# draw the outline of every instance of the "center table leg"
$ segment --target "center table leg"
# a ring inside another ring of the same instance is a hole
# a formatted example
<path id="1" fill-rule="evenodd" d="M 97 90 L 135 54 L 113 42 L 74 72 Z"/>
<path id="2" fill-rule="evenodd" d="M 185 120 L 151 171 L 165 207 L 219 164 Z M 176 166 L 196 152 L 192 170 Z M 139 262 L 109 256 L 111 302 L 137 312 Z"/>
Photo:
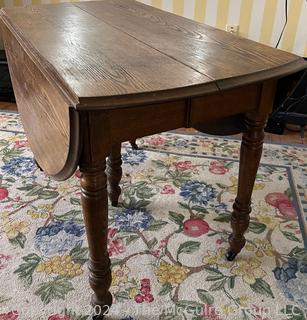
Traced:
<path id="1" fill-rule="evenodd" d="M 108 255 L 107 246 L 108 214 L 107 179 L 105 172 L 106 162 L 104 161 L 98 168 L 85 163 L 80 165 L 81 177 L 81 184 L 82 194 L 81 199 L 89 249 L 89 279 L 90 285 L 94 292 L 92 299 L 92 305 L 97 313 L 102 315 L 107 313 L 112 303 L 112 297 L 109 291 L 111 283 L 111 277 L 110 260 Z M 104 318 L 101 316 L 96 319 Z"/>
<path id="2" fill-rule="evenodd" d="M 115 144 L 111 149 L 110 155 L 109 155 L 107 163 L 107 173 L 109 188 L 109 196 L 112 206 L 117 207 L 118 205 L 118 201 L 121 191 L 119 184 L 122 177 L 122 171 L 121 164 L 122 166 L 121 153 L 121 144 Z"/>
<path id="3" fill-rule="evenodd" d="M 246 241 L 244 235 L 244 234 L 248 227 L 250 218 L 249 215 L 251 211 L 251 198 L 257 172 L 261 157 L 264 137 L 264 127 L 266 123 L 266 117 L 253 114 L 250 114 L 246 116 L 245 124 L 246 122 L 246 129 L 242 139 L 240 160 L 239 177 L 237 197 L 233 206 L 233 211 L 231 220 L 231 224 L 233 232 L 229 239 L 230 247 L 227 254 L 227 260 L 232 261 L 244 246 Z"/>

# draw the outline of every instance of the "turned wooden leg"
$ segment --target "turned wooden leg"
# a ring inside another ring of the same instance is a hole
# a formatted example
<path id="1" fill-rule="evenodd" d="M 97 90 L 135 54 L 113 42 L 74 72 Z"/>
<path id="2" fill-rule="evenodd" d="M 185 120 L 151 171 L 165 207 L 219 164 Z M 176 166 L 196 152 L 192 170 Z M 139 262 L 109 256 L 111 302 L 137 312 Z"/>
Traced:
<path id="1" fill-rule="evenodd" d="M 227 260 L 232 261 L 244 246 L 246 241 L 244 235 L 244 234 L 248 227 L 250 218 L 249 215 L 251 211 L 251 197 L 262 152 L 264 133 L 264 127 L 266 123 L 266 118 L 263 116 L 258 116 L 254 114 L 248 114 L 245 119 L 246 129 L 242 139 L 240 161 L 238 191 L 233 207 L 233 211 L 231 219 L 231 224 L 233 232 L 229 239 L 230 247 L 227 254 Z"/>
<path id="2" fill-rule="evenodd" d="M 122 166 L 121 153 L 121 144 L 116 144 L 118 145 L 114 145 L 111 149 L 111 152 L 108 158 L 107 163 L 107 173 L 109 189 L 109 198 L 111 202 L 112 206 L 117 207 L 118 205 L 118 200 L 121 193 L 121 189 L 119 185 L 120 181 L 122 177 L 122 169 L 121 164 Z"/>
<path id="3" fill-rule="evenodd" d="M 112 297 L 109 291 L 111 283 L 111 275 L 110 260 L 108 255 L 107 246 L 108 214 L 107 179 L 105 172 L 105 160 L 104 163 L 96 167 L 88 163 L 80 163 L 82 196 L 81 196 L 83 212 L 89 248 L 89 279 L 90 285 L 94 292 L 91 302 L 96 311 L 101 307 L 101 314 L 107 312 L 112 303 Z M 103 319 L 102 315 L 94 319 Z"/>

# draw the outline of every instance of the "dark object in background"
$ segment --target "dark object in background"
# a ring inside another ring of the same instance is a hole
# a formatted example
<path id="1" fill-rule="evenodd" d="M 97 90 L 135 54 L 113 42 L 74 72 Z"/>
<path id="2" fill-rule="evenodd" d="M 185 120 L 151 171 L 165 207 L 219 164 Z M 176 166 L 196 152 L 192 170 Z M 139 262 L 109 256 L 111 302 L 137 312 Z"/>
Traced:
<path id="1" fill-rule="evenodd" d="M 0 101 L 15 102 L 15 99 L 11 81 L 10 78 L 8 66 L 4 50 L 0 50 Z"/>
<path id="2" fill-rule="evenodd" d="M 265 130 L 267 132 L 278 134 L 283 134 L 285 126 L 288 124 L 299 126 L 301 133 L 301 137 L 304 138 L 304 129 L 307 124 L 307 70 L 290 76 L 279 81 L 275 101 L 275 108 L 269 119 L 268 124 Z"/>

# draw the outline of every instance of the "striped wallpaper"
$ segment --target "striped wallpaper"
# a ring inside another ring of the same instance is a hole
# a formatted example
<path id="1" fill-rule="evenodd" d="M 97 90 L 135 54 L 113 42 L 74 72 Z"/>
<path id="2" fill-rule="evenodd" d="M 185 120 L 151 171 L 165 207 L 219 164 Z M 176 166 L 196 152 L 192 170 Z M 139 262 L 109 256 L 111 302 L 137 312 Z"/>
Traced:
<path id="1" fill-rule="evenodd" d="M 279 37 L 285 21 L 285 0 L 140 0 L 141 2 L 202 22 L 224 30 L 227 24 L 235 25 L 239 25 L 239 31 L 241 36 L 272 46 L 276 46 Z M 278 48 L 307 57 L 307 0 L 288 0 L 288 23 Z"/>
<path id="2" fill-rule="evenodd" d="M 277 42 L 284 24 L 285 18 L 285 0 L 138 0 L 144 3 L 211 25 L 224 30 L 227 24 L 239 25 L 239 29 L 240 35 L 268 45 L 275 46 Z M 307 57 L 307 0 L 288 0 L 288 23 L 278 48 Z M 0 7 L 6 6 L 30 4 L 66 2 L 68 0 L 0 0 Z"/>

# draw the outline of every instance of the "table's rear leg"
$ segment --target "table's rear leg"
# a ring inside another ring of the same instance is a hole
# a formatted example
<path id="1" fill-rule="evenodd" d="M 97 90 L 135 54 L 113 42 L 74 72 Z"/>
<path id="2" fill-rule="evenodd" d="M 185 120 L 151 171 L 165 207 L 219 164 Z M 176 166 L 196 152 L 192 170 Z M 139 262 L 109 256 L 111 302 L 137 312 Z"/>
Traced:
<path id="1" fill-rule="evenodd" d="M 136 142 L 136 139 L 132 140 L 129 141 L 129 142 L 133 150 L 138 150 L 139 148 Z"/>
<path id="2" fill-rule="evenodd" d="M 121 164 L 122 166 L 121 151 L 121 144 L 116 144 L 111 148 L 111 152 L 108 158 L 107 163 L 107 173 L 109 189 L 109 198 L 111 202 L 112 206 L 117 207 L 118 205 L 118 200 L 121 193 L 121 189 L 119 185 L 120 181 L 122 177 L 122 169 Z"/>
<path id="3" fill-rule="evenodd" d="M 98 313 L 100 308 L 102 315 L 107 312 L 112 303 L 112 297 L 109 291 L 111 283 L 111 275 L 110 260 L 108 255 L 107 246 L 108 212 L 107 178 L 105 172 L 106 165 L 105 161 L 98 166 L 95 166 L 87 161 L 81 161 L 80 165 L 81 177 L 81 184 L 82 194 L 81 199 L 89 249 L 89 279 L 90 285 L 94 292 L 92 299 L 92 305 Z M 104 317 L 100 316 L 94 319 L 101 319 Z"/>
<path id="4" fill-rule="evenodd" d="M 248 227 L 250 218 L 249 215 L 251 211 L 251 198 L 257 172 L 261 157 L 264 137 L 264 127 L 266 123 L 266 117 L 262 116 L 258 116 L 255 114 L 248 114 L 245 121 L 246 129 L 243 135 L 241 148 L 238 190 L 236 199 L 233 207 L 233 211 L 231 220 L 231 224 L 233 232 L 229 239 L 230 247 L 227 254 L 227 260 L 232 261 L 244 246 L 246 241 L 244 235 L 244 234 Z"/>

